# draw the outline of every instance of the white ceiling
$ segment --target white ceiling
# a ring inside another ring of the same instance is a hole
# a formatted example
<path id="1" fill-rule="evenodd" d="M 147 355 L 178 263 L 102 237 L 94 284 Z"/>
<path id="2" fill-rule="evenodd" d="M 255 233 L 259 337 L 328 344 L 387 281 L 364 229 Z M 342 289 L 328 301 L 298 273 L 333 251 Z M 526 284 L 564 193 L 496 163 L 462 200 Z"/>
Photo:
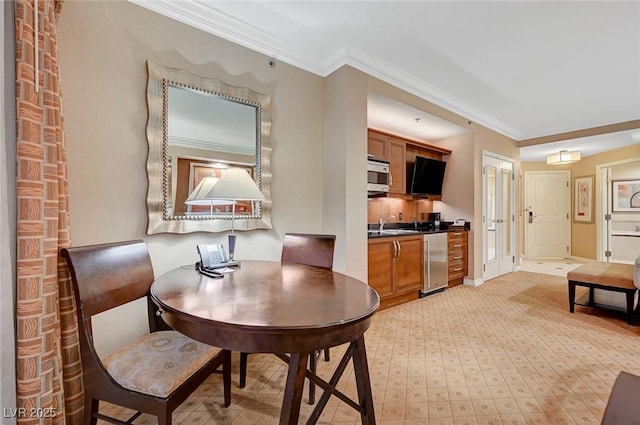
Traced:
<path id="1" fill-rule="evenodd" d="M 433 141 L 466 133 L 470 130 L 431 115 L 402 103 L 376 93 L 370 93 L 368 97 L 367 108 L 368 127 L 373 128 L 402 136 L 425 141 Z"/>
<path id="2" fill-rule="evenodd" d="M 263 1 L 129 0 L 135 3 L 300 68 L 324 76 L 347 64 L 514 139 L 521 140 L 640 119 L 640 2 L 529 1 Z M 372 103 L 390 106 L 387 100 Z M 396 113 L 402 114 L 403 108 L 399 103 Z"/>
<path id="3" fill-rule="evenodd" d="M 524 147 L 520 148 L 520 160 L 524 162 L 537 161 L 546 161 L 546 156 L 559 152 L 560 150 L 577 151 L 581 152 L 581 156 L 585 157 L 603 152 L 636 144 L 640 144 L 640 130 L 632 130 L 567 140 L 557 142 Z"/>

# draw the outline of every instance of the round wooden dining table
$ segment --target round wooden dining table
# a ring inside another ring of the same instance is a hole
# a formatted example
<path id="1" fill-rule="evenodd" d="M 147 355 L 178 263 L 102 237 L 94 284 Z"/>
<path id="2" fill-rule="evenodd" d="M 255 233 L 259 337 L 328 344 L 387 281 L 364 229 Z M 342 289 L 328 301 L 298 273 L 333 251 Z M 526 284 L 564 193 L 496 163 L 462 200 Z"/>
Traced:
<path id="1" fill-rule="evenodd" d="M 297 425 L 305 378 L 312 380 L 324 391 L 307 423 L 316 423 L 330 396 L 334 395 L 360 412 L 362 424 L 375 425 L 375 419 L 364 339 L 364 333 L 369 328 L 372 317 L 379 307 L 379 295 L 363 281 L 326 269 L 303 265 L 264 261 L 242 261 L 241 266 L 219 278 L 211 278 L 200 273 L 193 267 L 178 268 L 159 276 L 151 286 L 151 299 L 156 303 L 165 322 L 174 329 L 196 340 L 225 349 L 250 353 L 273 353 L 289 363 L 279 425 Z M 328 383 L 306 368 L 309 355 L 317 350 L 345 344 L 350 344 Z M 335 387 L 351 359 L 354 364 L 358 401 L 351 400 Z"/>

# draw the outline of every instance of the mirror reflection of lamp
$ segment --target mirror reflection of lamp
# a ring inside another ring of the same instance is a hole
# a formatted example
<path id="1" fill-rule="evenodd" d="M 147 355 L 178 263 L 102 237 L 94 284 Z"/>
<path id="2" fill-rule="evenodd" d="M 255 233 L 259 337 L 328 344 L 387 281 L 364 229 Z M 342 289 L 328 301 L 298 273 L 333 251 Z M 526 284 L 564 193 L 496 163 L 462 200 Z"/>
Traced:
<path id="1" fill-rule="evenodd" d="M 230 168 L 223 171 L 221 177 L 210 190 L 206 196 L 208 199 L 212 199 L 232 202 L 232 219 L 231 232 L 228 236 L 229 259 L 233 260 L 235 248 L 236 236 L 234 233 L 234 227 L 236 203 L 238 200 L 245 201 L 263 201 L 265 197 L 253 179 L 246 170 L 239 168 Z"/>
<path id="2" fill-rule="evenodd" d="M 219 178 L 211 176 L 206 176 L 201 180 L 193 191 L 189 195 L 185 201 L 186 205 L 210 206 L 210 215 L 213 215 L 213 209 L 215 205 L 231 205 L 234 203 L 229 200 L 225 200 L 215 199 L 207 196 L 209 193 L 219 180 Z"/>

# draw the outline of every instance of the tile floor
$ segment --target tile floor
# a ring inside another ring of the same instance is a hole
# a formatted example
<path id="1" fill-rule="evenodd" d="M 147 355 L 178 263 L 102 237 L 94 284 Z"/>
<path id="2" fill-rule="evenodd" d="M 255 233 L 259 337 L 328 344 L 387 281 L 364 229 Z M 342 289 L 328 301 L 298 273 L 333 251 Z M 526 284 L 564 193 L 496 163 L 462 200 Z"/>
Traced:
<path id="1" fill-rule="evenodd" d="M 599 424 L 614 380 L 621 370 L 640 375 L 640 326 L 628 326 L 623 316 L 578 306 L 575 314 L 568 313 L 566 280 L 562 276 L 520 271 L 489 281 L 477 288 L 462 286 L 377 313 L 366 335 L 366 340 L 377 424 L 382 425 L 581 424 Z M 286 370 L 283 363 L 272 355 L 256 354 L 250 356 L 247 388 L 238 389 L 238 355 L 234 353 L 232 406 L 223 408 L 220 376 L 213 376 L 173 414 L 173 424 L 205 425 L 226 424 L 277 424 Z M 361 423 L 357 413 L 333 396 L 318 423 L 352 425 Z M 326 378 L 338 362 L 345 347 L 331 348 L 331 362 L 319 361 L 319 373 Z M 338 387 L 355 398 L 355 383 L 350 366 Z M 299 423 L 305 423 L 312 409 L 306 402 L 306 391 Z M 134 422 L 139 425 L 156 424 L 155 417 L 143 415 Z M 100 410 L 125 417 L 122 409 L 108 405 Z M 556 265 L 543 264 L 537 266 L 555 270 Z"/>
<path id="2" fill-rule="evenodd" d="M 522 259 L 520 269 L 521 270 L 566 277 L 566 273 L 584 264 L 584 262 L 576 259 L 540 260 L 530 259 Z"/>

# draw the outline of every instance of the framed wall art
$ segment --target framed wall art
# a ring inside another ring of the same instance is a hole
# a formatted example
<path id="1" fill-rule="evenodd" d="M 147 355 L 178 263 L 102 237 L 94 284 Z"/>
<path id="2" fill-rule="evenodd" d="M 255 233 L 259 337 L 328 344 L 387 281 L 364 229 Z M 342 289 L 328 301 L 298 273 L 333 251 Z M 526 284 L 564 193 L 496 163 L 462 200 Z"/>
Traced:
<path id="1" fill-rule="evenodd" d="M 636 179 L 637 180 L 627 180 L 613 181 L 612 184 L 612 212 L 633 212 L 640 213 L 640 180 Z"/>
<path id="2" fill-rule="evenodd" d="M 589 223 L 593 223 L 594 193 L 594 175 L 589 175 L 591 176 L 578 177 L 574 179 L 574 222 Z"/>

